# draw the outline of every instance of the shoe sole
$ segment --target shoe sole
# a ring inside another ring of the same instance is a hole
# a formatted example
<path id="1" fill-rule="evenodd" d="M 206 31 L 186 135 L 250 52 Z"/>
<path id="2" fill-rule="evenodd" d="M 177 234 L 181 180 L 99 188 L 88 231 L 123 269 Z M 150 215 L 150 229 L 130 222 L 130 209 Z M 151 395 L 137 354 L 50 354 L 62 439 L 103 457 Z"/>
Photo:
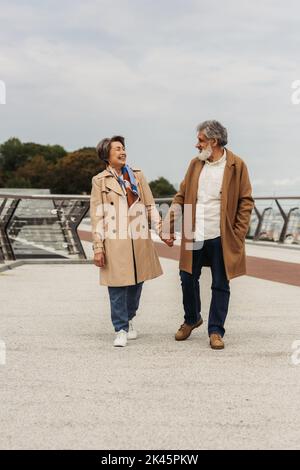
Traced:
<path id="1" fill-rule="evenodd" d="M 128 333 L 127 336 L 127 340 L 136 340 L 138 338 L 138 334 L 136 330 L 134 332 L 134 336 L 131 336 L 131 333 Z"/>
<path id="2" fill-rule="evenodd" d="M 195 325 L 191 330 L 189 334 L 189 335 L 184 338 L 178 339 L 177 339 L 175 334 L 175 340 L 178 341 L 183 341 L 189 338 L 193 330 L 199 327 L 203 324 L 203 319 L 200 323 Z"/>
<path id="3" fill-rule="evenodd" d="M 211 349 L 216 350 L 220 350 L 224 349 L 225 346 L 224 345 L 222 346 L 213 346 L 210 344 Z"/>

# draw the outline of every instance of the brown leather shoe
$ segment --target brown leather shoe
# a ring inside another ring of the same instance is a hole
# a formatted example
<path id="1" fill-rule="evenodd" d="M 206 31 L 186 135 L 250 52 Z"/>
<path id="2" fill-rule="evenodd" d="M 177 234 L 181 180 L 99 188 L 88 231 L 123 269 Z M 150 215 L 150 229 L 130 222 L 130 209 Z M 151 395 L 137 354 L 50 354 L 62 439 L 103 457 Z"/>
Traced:
<path id="1" fill-rule="evenodd" d="M 194 329 L 202 325 L 203 321 L 202 317 L 198 322 L 192 325 L 189 325 L 185 323 L 181 325 L 175 335 L 175 340 L 180 341 L 186 340 L 190 335 L 193 329 Z"/>
<path id="2" fill-rule="evenodd" d="M 221 350 L 219 349 L 224 349 L 225 345 L 220 334 L 216 333 L 212 333 L 210 336 L 210 345 L 212 349 Z"/>

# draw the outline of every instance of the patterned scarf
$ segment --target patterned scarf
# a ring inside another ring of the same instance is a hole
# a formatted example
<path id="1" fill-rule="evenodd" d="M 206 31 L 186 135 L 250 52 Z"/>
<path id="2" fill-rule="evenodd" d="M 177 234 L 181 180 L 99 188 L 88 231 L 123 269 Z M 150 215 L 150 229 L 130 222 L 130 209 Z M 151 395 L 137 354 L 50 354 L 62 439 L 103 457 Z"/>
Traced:
<path id="1" fill-rule="evenodd" d="M 117 179 L 124 193 L 127 197 L 128 206 L 130 207 L 139 197 L 139 192 L 138 192 L 136 179 L 132 170 L 128 165 L 124 165 L 121 170 L 122 172 L 122 176 L 119 176 L 116 171 L 112 168 L 110 166 L 110 170 L 114 175 Z"/>

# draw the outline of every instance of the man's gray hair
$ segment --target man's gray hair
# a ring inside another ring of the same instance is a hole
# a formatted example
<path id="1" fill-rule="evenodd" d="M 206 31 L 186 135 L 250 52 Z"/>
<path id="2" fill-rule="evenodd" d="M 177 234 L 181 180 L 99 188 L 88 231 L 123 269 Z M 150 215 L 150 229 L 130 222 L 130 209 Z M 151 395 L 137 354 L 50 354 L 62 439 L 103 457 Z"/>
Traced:
<path id="1" fill-rule="evenodd" d="M 222 146 L 226 145 L 228 141 L 227 130 L 221 123 L 215 120 L 208 120 L 201 123 L 197 126 L 197 132 L 203 132 L 209 140 L 210 139 L 217 139 L 218 145 Z"/>

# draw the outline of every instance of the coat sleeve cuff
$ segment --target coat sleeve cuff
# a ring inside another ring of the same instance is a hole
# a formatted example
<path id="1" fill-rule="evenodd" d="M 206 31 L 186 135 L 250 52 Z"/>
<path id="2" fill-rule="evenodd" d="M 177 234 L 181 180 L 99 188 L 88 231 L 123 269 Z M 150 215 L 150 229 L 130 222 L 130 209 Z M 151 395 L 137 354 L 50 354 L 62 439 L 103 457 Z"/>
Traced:
<path id="1" fill-rule="evenodd" d="M 100 253 L 104 253 L 104 247 L 102 246 L 97 245 L 93 244 L 92 246 L 94 253 L 95 254 Z"/>

